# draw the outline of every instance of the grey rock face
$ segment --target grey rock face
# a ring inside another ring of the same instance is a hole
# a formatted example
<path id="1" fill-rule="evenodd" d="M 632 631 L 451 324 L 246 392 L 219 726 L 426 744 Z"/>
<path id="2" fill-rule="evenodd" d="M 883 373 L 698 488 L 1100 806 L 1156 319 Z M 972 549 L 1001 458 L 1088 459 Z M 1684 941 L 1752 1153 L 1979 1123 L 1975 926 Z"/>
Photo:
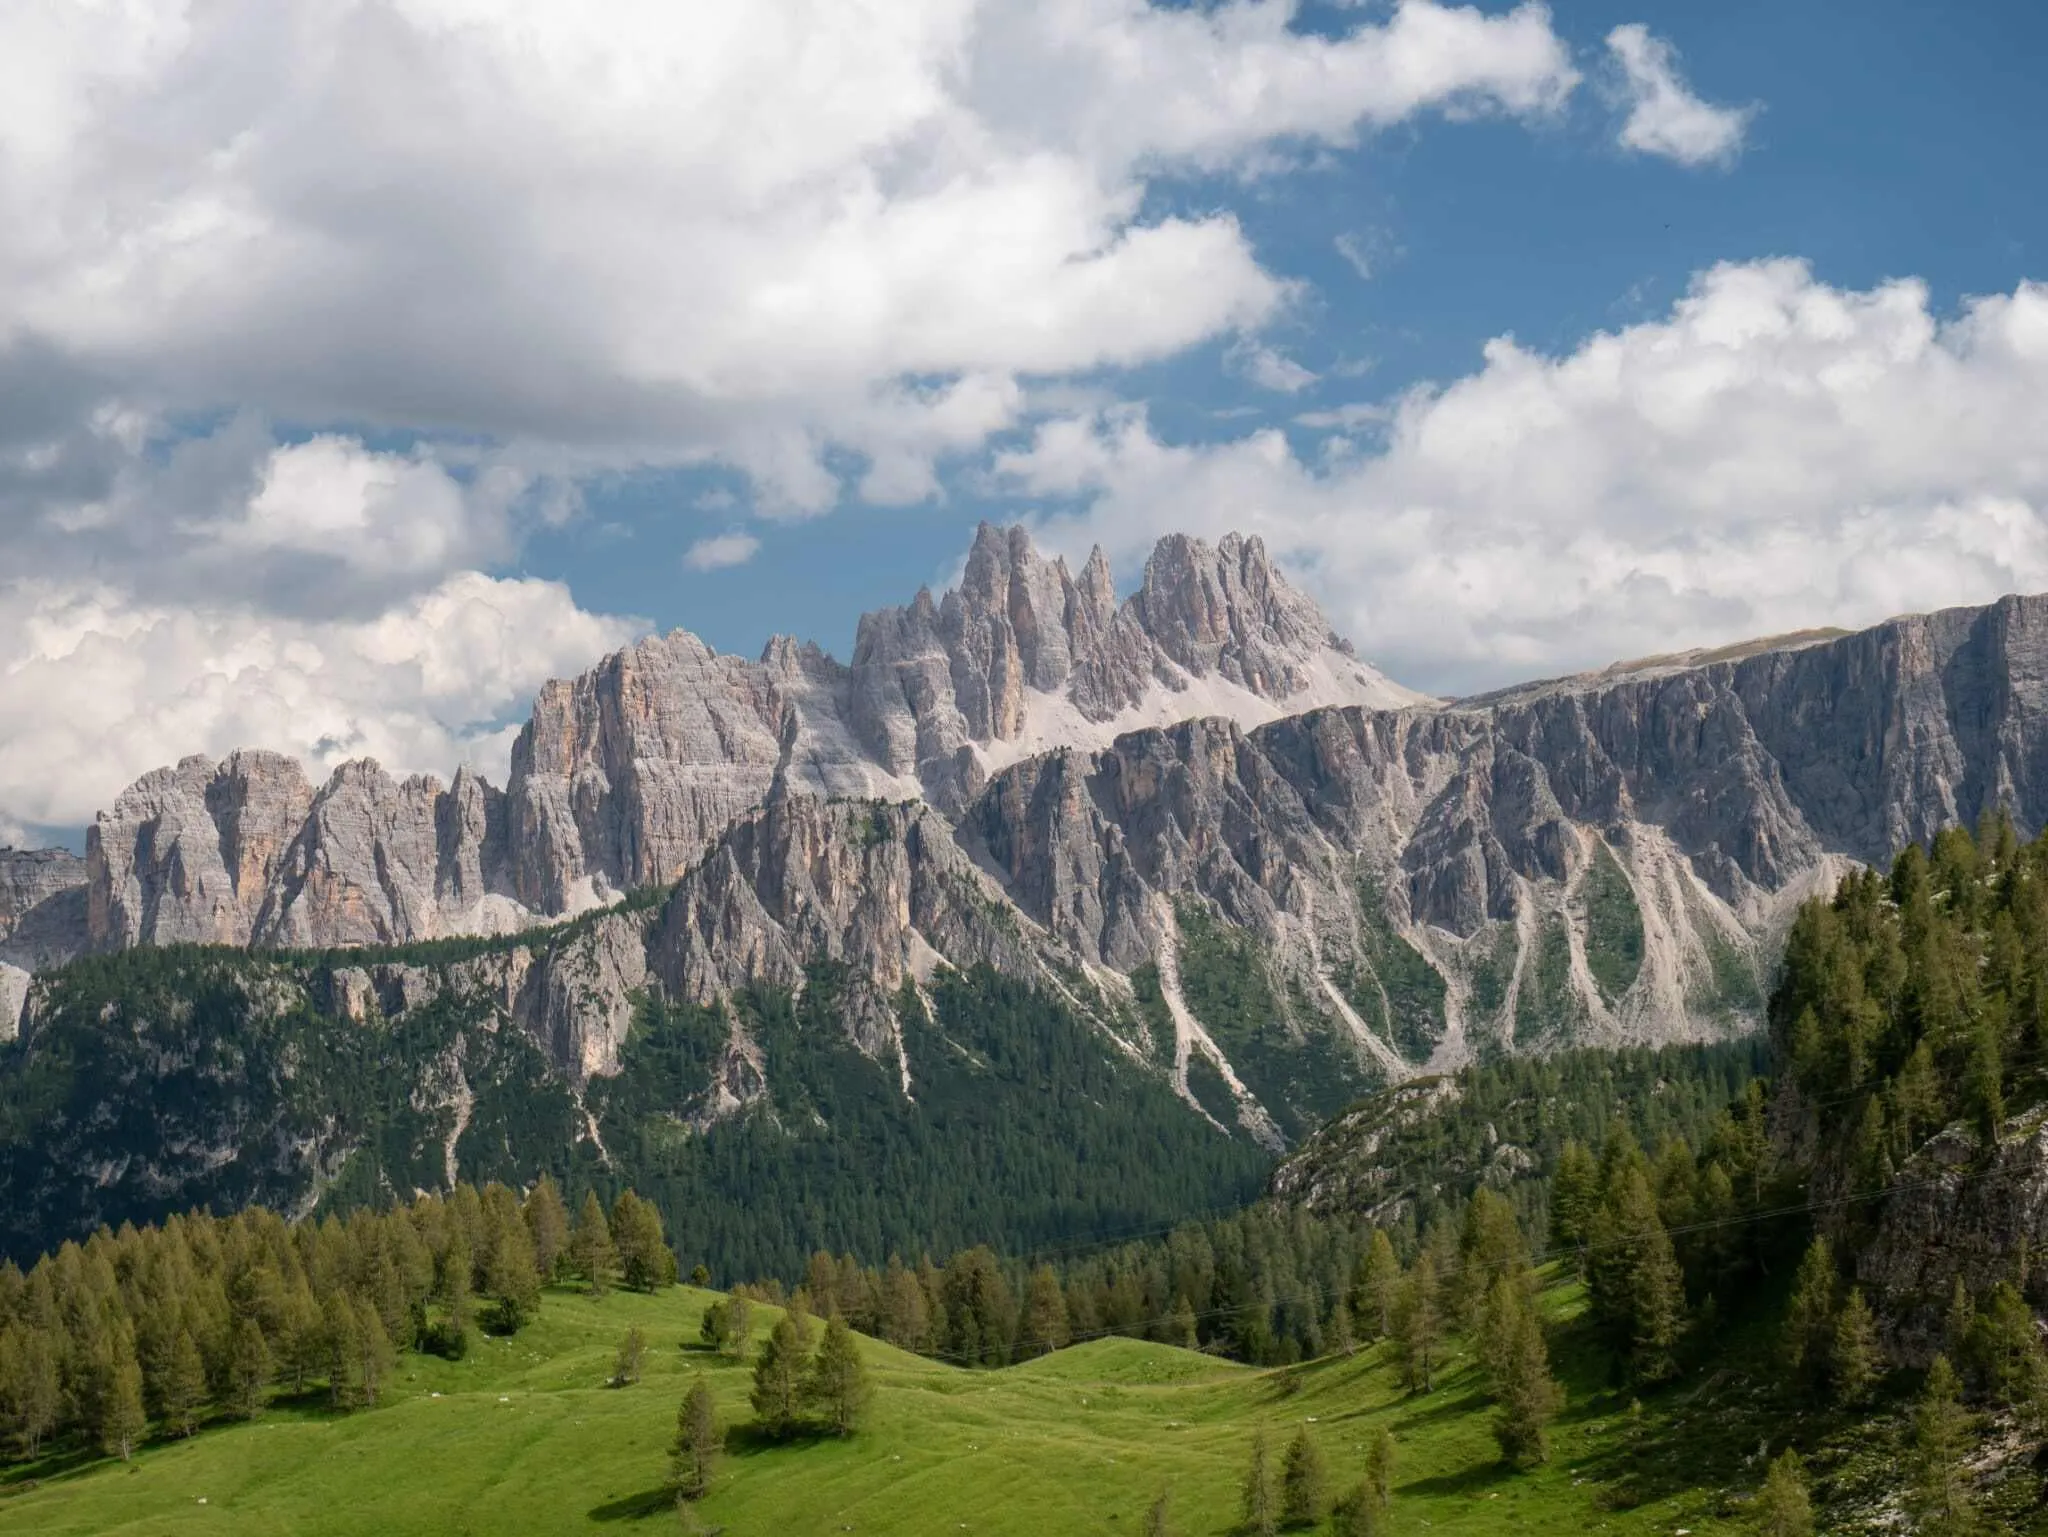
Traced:
<path id="1" fill-rule="evenodd" d="M 31 971 L 65 961 L 87 949 L 86 899 L 87 863 L 66 851 L 0 849 L 0 963 Z"/>
<path id="2" fill-rule="evenodd" d="M 1166 541 L 1148 566 L 1143 590 L 1119 608 L 1099 550 L 1077 579 L 1036 553 L 1024 531 L 981 528 L 958 590 L 864 619 L 852 666 L 782 637 L 754 661 L 718 654 L 685 631 L 636 642 L 577 679 L 546 684 L 515 747 L 504 793 L 465 771 L 447 789 L 430 779 L 393 780 L 373 763 L 346 764 L 317 790 L 296 763 L 269 752 L 241 752 L 219 765 L 198 757 L 143 777 L 100 817 L 89 842 L 88 940 L 103 949 L 146 943 L 369 944 L 511 928 L 588 909 L 627 889 L 679 879 L 723 832 L 774 796 L 919 798 L 957 810 L 997 765 L 1070 738 L 1107 743 L 1116 724 L 1220 712 L 1270 720 L 1284 705 L 1410 698 L 1342 650 L 1310 602 L 1275 573 L 1257 541 Z"/>

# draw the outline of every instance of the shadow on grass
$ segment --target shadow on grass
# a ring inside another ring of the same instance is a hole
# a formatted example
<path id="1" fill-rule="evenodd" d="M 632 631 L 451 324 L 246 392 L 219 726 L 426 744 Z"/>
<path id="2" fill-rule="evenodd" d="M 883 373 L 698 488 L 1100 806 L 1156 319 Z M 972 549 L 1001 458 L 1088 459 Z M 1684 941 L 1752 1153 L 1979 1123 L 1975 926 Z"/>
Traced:
<path id="1" fill-rule="evenodd" d="M 1476 1496 L 1513 1483 L 1520 1475 L 1519 1471 L 1503 1461 L 1496 1460 L 1441 1475 L 1399 1483 L 1394 1491 L 1397 1496 Z"/>
<path id="2" fill-rule="evenodd" d="M 667 1486 L 657 1487 L 614 1499 L 591 1509 L 589 1515 L 592 1520 L 604 1522 L 642 1520 L 673 1510 L 678 1502 L 674 1488 Z"/>

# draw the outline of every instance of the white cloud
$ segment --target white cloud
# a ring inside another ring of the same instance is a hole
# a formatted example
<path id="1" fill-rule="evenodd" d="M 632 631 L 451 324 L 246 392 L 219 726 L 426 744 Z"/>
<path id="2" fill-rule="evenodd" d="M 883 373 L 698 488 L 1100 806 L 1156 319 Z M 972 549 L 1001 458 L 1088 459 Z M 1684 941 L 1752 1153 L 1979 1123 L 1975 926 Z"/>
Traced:
<path id="1" fill-rule="evenodd" d="M 1424 112 L 1542 114 L 1564 102 L 1578 79 L 1540 4 L 1498 14 L 1418 0 L 1333 38 L 1295 30 L 1293 0 L 1242 0 L 1191 10 L 1132 0 L 907 0 L 881 7 L 776 0 L 676 5 L 650 0 L 219 0 L 207 5 L 29 5 L 0 10 L 0 338 L 30 336 L 147 411 L 251 408 L 278 420 L 377 424 L 555 447 L 569 465 L 716 459 L 741 467 L 788 510 L 818 508 L 839 490 L 822 456 L 833 445 L 885 460 L 872 489 L 885 498 L 928 494 L 931 461 L 1014 423 L 1015 379 L 1138 364 L 1267 320 L 1287 297 L 1228 213 L 1159 218 L 1139 212 L 1160 173 L 1249 169 L 1299 145 L 1337 145 Z M 983 409 L 946 415 L 945 390 L 902 391 L 904 379 L 960 381 Z"/>
<path id="2" fill-rule="evenodd" d="M 1081 499 L 1082 510 L 1047 523 L 1050 542 L 1083 551 L 1095 539 L 1128 561 L 1166 529 L 1257 531 L 1305 576 L 1362 650 L 1416 686 L 1462 692 L 1637 655 L 1829 623 L 1861 625 L 1898 613 L 2048 586 L 2048 285 L 1977 300 L 1946 322 L 1931 312 L 1925 286 L 1908 280 L 1854 292 L 1828 286 L 1795 261 L 1715 267 L 1663 318 L 1590 338 L 1568 355 L 1549 358 L 1497 339 L 1476 374 L 1387 403 L 1388 418 L 1367 441 L 1332 436 L 1321 459 L 1305 463 L 1277 431 L 1194 448 L 1160 443 L 1142 414 L 1128 409 L 1051 422 L 998 468 L 1019 493 Z"/>
<path id="3" fill-rule="evenodd" d="M 239 607 L 151 606 L 117 590 L 36 582 L 0 585 L 0 778 L 0 801 L 15 817 L 46 824 L 83 824 L 141 772 L 197 751 L 217 756 L 246 745 L 268 746 L 302 757 L 316 777 L 345 760 L 370 755 L 396 771 L 434 770 L 446 775 L 468 760 L 502 783 L 509 744 L 534 690 L 548 677 L 581 670 L 634 632 L 632 623 L 583 613 L 559 584 L 490 578 L 467 572 L 368 619 L 292 620 Z"/>
<path id="4" fill-rule="evenodd" d="M 1263 389 L 1283 393 L 1296 393 L 1317 382 L 1318 375 L 1271 346 L 1261 343 L 1247 343 L 1231 349 L 1230 360 L 1234 369 L 1250 382 Z"/>
<path id="5" fill-rule="evenodd" d="M 694 571 L 709 572 L 741 566 L 751 560 L 760 550 L 760 539 L 743 532 L 729 532 L 696 540 L 685 552 L 684 563 Z"/>
<path id="6" fill-rule="evenodd" d="M 1678 72 L 1676 49 L 1637 22 L 1613 28 L 1605 42 L 1621 72 L 1630 109 L 1618 140 L 1626 148 L 1693 166 L 1730 162 L 1739 154 L 1756 106 L 1730 107 L 1712 105 L 1693 94 Z"/>

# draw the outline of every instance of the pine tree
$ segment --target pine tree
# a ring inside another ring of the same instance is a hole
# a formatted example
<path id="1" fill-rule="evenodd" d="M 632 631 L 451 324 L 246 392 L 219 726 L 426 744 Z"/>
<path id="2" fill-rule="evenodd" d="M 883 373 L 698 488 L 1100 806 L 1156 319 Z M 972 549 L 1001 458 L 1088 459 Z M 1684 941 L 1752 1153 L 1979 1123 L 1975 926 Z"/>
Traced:
<path id="1" fill-rule="evenodd" d="M 1065 1347 L 1069 1339 L 1068 1318 L 1064 1293 L 1057 1275 L 1050 1265 L 1041 1264 L 1034 1272 L 1028 1287 L 1017 1354 L 1019 1359 L 1030 1359 Z"/>
<path id="2" fill-rule="evenodd" d="M 1282 1520 L 1290 1525 L 1312 1525 L 1321 1519 L 1327 1500 L 1327 1472 L 1321 1451 L 1305 1424 L 1297 1430 L 1284 1458 L 1282 1477 Z"/>
<path id="3" fill-rule="evenodd" d="M 1812 1537 L 1814 1523 L 1804 1466 L 1797 1453 L 1788 1448 L 1771 1463 L 1757 1502 L 1757 1520 L 1760 1537 Z"/>
<path id="4" fill-rule="evenodd" d="M 1519 1468 L 1548 1461 L 1548 1427 L 1562 1406 L 1563 1394 L 1551 1373 L 1540 1316 L 1524 1298 L 1520 1285 L 1504 1280 L 1496 1284 L 1496 1295 L 1489 1302 L 1489 1315 L 1498 1312 L 1501 1341 L 1488 1365 L 1497 1405 L 1492 1428 L 1504 1460 Z"/>
<path id="5" fill-rule="evenodd" d="M 1272 1474 L 1264 1429 L 1254 1431 L 1250 1462 L 1241 1489 L 1241 1508 L 1245 1529 L 1257 1537 L 1272 1537 L 1277 1530 L 1279 1504 Z"/>
<path id="6" fill-rule="evenodd" d="M 1550 1203 L 1551 1240 L 1556 1247 L 1570 1252 L 1581 1275 L 1585 1271 L 1587 1243 L 1591 1235 L 1593 1219 L 1599 1204 L 1599 1165 L 1590 1151 L 1576 1140 L 1567 1140 L 1560 1151 L 1558 1163 L 1551 1180 Z"/>
<path id="7" fill-rule="evenodd" d="M 757 1361 L 750 1400 L 762 1432 L 771 1436 L 785 1436 L 798 1424 L 804 1377 L 805 1353 L 792 1320 L 786 1314 L 775 1323 Z"/>
<path id="8" fill-rule="evenodd" d="M 359 1317 L 346 1295 L 338 1292 L 330 1296 L 324 1309 L 326 1368 L 332 1407 L 345 1411 L 360 1408 L 367 1402 L 363 1374 L 365 1348 Z"/>
<path id="9" fill-rule="evenodd" d="M 272 1356 L 262 1331 L 255 1319 L 244 1317 L 236 1326 L 232 1342 L 228 1366 L 229 1409 L 240 1419 L 254 1419 L 264 1407 L 264 1392 L 271 1379 L 273 1368 Z"/>
<path id="10" fill-rule="evenodd" d="M 356 1309 L 358 1324 L 357 1337 L 361 1351 L 360 1380 L 361 1403 L 366 1407 L 373 1407 L 379 1402 L 396 1363 L 396 1352 L 377 1310 L 367 1302 L 360 1302 Z"/>
<path id="11" fill-rule="evenodd" d="M 173 1342 L 164 1381 L 162 1408 L 165 1428 L 180 1438 L 191 1436 L 197 1428 L 200 1408 L 206 1398 L 207 1386 L 204 1362 L 189 1330 L 180 1329 Z"/>
<path id="12" fill-rule="evenodd" d="M 616 1248 L 625 1286 L 650 1293 L 673 1280 L 674 1260 L 666 1242 L 658 1209 L 629 1190 L 623 1191 L 614 1204 L 609 1226 L 611 1239 Z"/>
<path id="13" fill-rule="evenodd" d="M 586 1191 L 570 1236 L 571 1263 L 585 1280 L 590 1296 L 602 1296 L 607 1289 L 616 1260 L 611 1233 L 603 1209 L 594 1192 Z"/>
<path id="14" fill-rule="evenodd" d="M 1874 1316 L 1859 1288 L 1852 1287 L 1837 1319 L 1829 1357 L 1829 1375 L 1837 1402 L 1845 1407 L 1856 1407 L 1865 1402 L 1883 1366 Z"/>
<path id="15" fill-rule="evenodd" d="M 645 1332 L 637 1324 L 630 1327 L 622 1339 L 615 1360 L 614 1372 L 609 1380 L 609 1386 L 624 1387 L 641 1381 L 646 1348 Z"/>
<path id="16" fill-rule="evenodd" d="M 1412 1271 L 1400 1283 L 1392 1312 L 1392 1338 L 1399 1353 L 1404 1384 L 1413 1390 L 1427 1393 L 1433 1390 L 1433 1374 L 1443 1330 L 1440 1295 L 1435 1257 L 1427 1251 L 1419 1255 Z"/>
<path id="17" fill-rule="evenodd" d="M 1168 1343 L 1190 1350 L 1200 1347 L 1198 1324 L 1192 1305 L 1184 1293 L 1177 1296 L 1168 1324 Z"/>
<path id="18" fill-rule="evenodd" d="M 1960 1384 L 1946 1356 L 1937 1356 L 1929 1370 L 1921 1397 L 1915 1407 L 1910 1458 L 1911 1484 L 1908 1503 L 1918 1521 L 1916 1530 L 1937 1537 L 1963 1537 L 1977 1529 L 1976 1512 L 1963 1462 L 1971 1444 L 1970 1417 L 1960 1402 Z"/>
<path id="19" fill-rule="evenodd" d="M 708 1492 L 721 1442 L 717 1421 L 714 1397 L 705 1378 L 700 1373 L 679 1407 L 676 1436 L 671 1449 L 671 1478 L 679 1493 L 686 1499 L 700 1499 Z"/>
<path id="20" fill-rule="evenodd" d="M 1817 1395 L 1825 1384 L 1836 1333 L 1836 1266 L 1827 1238 L 1815 1237 L 1806 1251 L 1797 1272 L 1785 1326 L 1784 1351 L 1786 1360 L 1793 1367 L 1809 1393 Z"/>
<path id="21" fill-rule="evenodd" d="M 538 1275 L 544 1282 L 556 1279 L 566 1258 L 569 1238 L 569 1216 L 559 1190 L 551 1176 L 542 1173 L 523 1205 L 522 1216 L 527 1229 Z"/>
<path id="22" fill-rule="evenodd" d="M 826 1323 L 823 1338 L 805 1384 L 805 1403 L 819 1410 L 832 1432 L 843 1437 L 853 1434 L 861 1425 L 872 1399 L 872 1387 L 853 1331 L 836 1311 Z"/>
<path id="23" fill-rule="evenodd" d="M 1366 1257 L 1361 1264 L 1353 1305 L 1354 1320 L 1366 1328 L 1368 1339 L 1384 1338 L 1392 1333 L 1394 1311 L 1401 1279 L 1401 1267 L 1385 1230 L 1374 1228 Z"/>
<path id="24" fill-rule="evenodd" d="M 49 1331 L 16 1323 L 0 1329 L 0 1416 L 27 1457 L 38 1457 L 44 1440 L 58 1424 L 63 1402 L 62 1382 Z"/>
<path id="25" fill-rule="evenodd" d="M 486 1287 L 495 1305 L 497 1328 L 504 1333 L 514 1333 L 533 1317 L 539 1306 L 541 1282 L 533 1247 L 523 1220 L 508 1216 L 494 1237 L 486 1274 Z"/>
<path id="26" fill-rule="evenodd" d="M 142 1399 L 142 1373 L 124 1328 L 115 1332 L 113 1349 L 105 1362 L 99 1392 L 98 1436 L 103 1452 L 127 1462 L 139 1445 L 148 1427 Z"/>

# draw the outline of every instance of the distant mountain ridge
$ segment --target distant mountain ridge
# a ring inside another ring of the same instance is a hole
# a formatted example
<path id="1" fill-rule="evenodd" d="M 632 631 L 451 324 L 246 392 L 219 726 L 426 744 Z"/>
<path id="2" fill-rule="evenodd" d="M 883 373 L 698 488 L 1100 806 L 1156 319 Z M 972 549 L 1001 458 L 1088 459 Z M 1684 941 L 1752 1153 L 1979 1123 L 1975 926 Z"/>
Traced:
<path id="1" fill-rule="evenodd" d="M 593 918 L 571 946 L 509 938 L 463 972 L 366 956 L 365 1004 L 385 1010 L 452 985 L 485 990 L 573 1082 L 610 1071 L 640 991 L 710 1003 L 749 980 L 796 987 L 818 963 L 846 969 L 841 1025 L 878 1062 L 899 1036 L 901 996 L 947 966 L 989 965 L 1053 992 L 1217 1123 L 1279 1147 L 1361 1088 L 1501 1051 L 1716 1038 L 1753 1028 L 1788 913 L 1845 868 L 2000 804 L 2029 832 L 2048 815 L 2048 598 L 2029 598 L 1642 662 L 1447 704 L 1401 689 L 1358 660 L 1253 540 L 1162 540 L 1136 593 L 1119 604 L 1099 551 L 1077 574 L 1037 555 L 1023 531 L 982 527 L 956 590 L 866 617 L 850 664 L 780 639 L 755 662 L 719 655 L 686 633 L 647 639 L 540 693 L 503 791 L 465 772 L 447 787 L 351 763 L 317 789 L 290 759 L 254 752 L 145 775 L 93 828 L 87 860 L 0 854 L 0 961 L 46 966 L 65 952 L 177 941 L 316 947 L 380 945 L 523 927 L 682 881 L 665 903 Z M 32 1022 L 33 991 L 17 970 L 0 988 Z M 735 1040 L 724 1069 L 744 1084 L 746 1043 Z"/>

